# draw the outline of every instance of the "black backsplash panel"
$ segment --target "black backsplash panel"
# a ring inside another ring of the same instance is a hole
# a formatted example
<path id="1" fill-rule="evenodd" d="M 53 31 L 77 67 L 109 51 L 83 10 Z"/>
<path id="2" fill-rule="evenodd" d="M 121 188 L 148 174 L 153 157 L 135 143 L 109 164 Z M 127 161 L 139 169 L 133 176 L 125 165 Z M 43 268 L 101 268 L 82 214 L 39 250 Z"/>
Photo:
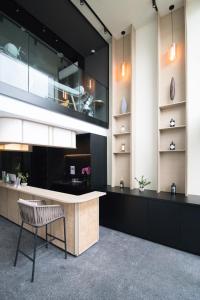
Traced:
<path id="1" fill-rule="evenodd" d="M 0 152 L 0 175 L 3 170 L 7 172 L 16 174 L 18 165 L 20 164 L 21 172 L 25 173 L 28 172 L 29 174 L 28 184 L 32 186 L 48 189 L 56 190 L 68 193 L 81 193 L 86 192 L 87 189 L 99 185 L 107 185 L 107 160 L 106 153 L 107 155 L 106 139 L 107 138 L 92 134 L 84 134 L 80 135 L 77 135 L 77 149 L 68 149 L 33 146 L 32 148 L 32 152 L 12 152 L 10 151 Z M 91 166 L 92 172 L 90 179 L 91 186 L 89 185 L 86 176 L 82 175 L 82 168 L 86 167 Z M 72 178 L 77 178 L 80 182 L 79 186 L 72 183 Z M 70 175 L 70 166 L 75 166 L 75 175 Z M 87 154 L 85 156 L 81 154 Z"/>
<path id="2" fill-rule="evenodd" d="M 4 170 L 9 173 L 13 173 L 16 174 L 18 169 L 19 163 L 20 165 L 21 171 L 24 173 L 28 172 L 31 178 L 31 153 L 29 152 L 16 152 L 2 151 L 4 152 L 0 152 L 0 171 L 4 171 Z"/>

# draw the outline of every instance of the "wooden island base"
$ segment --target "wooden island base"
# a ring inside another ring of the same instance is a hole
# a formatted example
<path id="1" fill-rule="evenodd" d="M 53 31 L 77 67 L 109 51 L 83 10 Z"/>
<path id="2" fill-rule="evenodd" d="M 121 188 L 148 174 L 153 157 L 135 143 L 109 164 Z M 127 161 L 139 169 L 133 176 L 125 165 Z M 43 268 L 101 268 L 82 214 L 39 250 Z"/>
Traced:
<path id="1" fill-rule="evenodd" d="M 58 204 L 63 205 L 66 217 L 67 235 L 67 251 L 76 256 L 80 255 L 99 240 L 99 197 L 105 195 L 105 193 L 93 192 L 78 196 L 51 191 L 27 186 L 28 187 L 23 187 L 17 188 L 13 186 L 0 182 L 0 215 L 17 224 L 21 225 L 21 219 L 18 208 L 17 201 L 20 198 L 30 200 L 43 199 L 49 204 Z M 48 228 L 49 233 L 63 239 L 63 220 L 57 220 L 57 221 L 49 225 Z M 45 239 L 45 227 L 39 229 L 39 236 Z M 64 249 L 63 243 L 57 241 L 53 241 L 54 244 L 59 247 Z M 32 227 L 25 224 L 25 228 L 32 232 Z"/>

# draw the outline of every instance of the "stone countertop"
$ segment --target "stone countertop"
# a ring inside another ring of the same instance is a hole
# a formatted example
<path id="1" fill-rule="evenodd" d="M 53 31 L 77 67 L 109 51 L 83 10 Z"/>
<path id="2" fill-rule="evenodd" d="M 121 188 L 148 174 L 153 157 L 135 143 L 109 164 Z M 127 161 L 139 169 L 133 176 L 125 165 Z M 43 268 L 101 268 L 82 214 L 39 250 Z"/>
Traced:
<path id="1" fill-rule="evenodd" d="M 44 189 L 39 188 L 30 186 L 21 186 L 17 187 L 11 184 L 7 184 L 2 181 L 0 181 L 0 187 L 5 188 L 19 192 L 28 194 L 40 197 L 46 199 L 48 199 L 63 203 L 70 204 L 81 203 L 89 201 L 100 197 L 106 195 L 106 193 L 105 192 L 101 192 L 95 191 L 87 193 L 80 195 L 76 195 L 68 194 L 60 192 Z"/>

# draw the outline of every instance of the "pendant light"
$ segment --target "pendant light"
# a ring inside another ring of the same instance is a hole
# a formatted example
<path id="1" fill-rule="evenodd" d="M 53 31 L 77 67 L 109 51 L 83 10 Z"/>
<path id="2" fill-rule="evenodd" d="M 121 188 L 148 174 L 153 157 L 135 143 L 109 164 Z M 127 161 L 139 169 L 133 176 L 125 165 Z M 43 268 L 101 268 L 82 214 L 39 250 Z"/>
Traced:
<path id="1" fill-rule="evenodd" d="M 176 56 L 176 45 L 174 41 L 174 32 L 173 19 L 173 15 L 174 5 L 171 5 L 169 8 L 171 15 L 171 21 L 172 37 L 172 41 L 169 52 L 169 59 L 172 63 L 175 60 Z"/>
<path id="2" fill-rule="evenodd" d="M 125 67 L 124 52 L 124 41 L 125 31 L 123 31 L 121 32 L 123 39 L 123 59 L 121 69 L 121 76 L 124 77 L 125 77 Z"/>

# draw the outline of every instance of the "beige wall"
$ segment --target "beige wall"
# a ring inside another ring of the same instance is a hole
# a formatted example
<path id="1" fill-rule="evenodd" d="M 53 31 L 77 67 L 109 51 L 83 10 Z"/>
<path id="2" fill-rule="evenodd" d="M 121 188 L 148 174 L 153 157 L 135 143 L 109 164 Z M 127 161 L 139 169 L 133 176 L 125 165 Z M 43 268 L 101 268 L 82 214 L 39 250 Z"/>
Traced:
<path id="1" fill-rule="evenodd" d="M 151 181 L 151 185 L 147 189 L 157 189 L 157 104 L 158 106 L 157 96 L 157 21 L 156 16 L 151 22 L 140 28 L 136 32 L 136 75 L 135 89 L 136 93 L 135 100 L 135 113 L 134 115 L 135 129 L 133 134 L 135 147 L 134 152 L 135 172 L 135 176 L 139 177 L 143 175 Z"/>
<path id="2" fill-rule="evenodd" d="M 187 74 L 186 78 L 187 82 L 187 90 L 188 112 L 188 118 L 187 116 L 188 124 L 188 193 L 193 194 L 200 195 L 200 178 L 199 174 L 200 166 L 200 0 L 191 0 L 186 2 L 186 22 L 187 44 L 187 48 L 186 52 L 187 58 Z"/>

